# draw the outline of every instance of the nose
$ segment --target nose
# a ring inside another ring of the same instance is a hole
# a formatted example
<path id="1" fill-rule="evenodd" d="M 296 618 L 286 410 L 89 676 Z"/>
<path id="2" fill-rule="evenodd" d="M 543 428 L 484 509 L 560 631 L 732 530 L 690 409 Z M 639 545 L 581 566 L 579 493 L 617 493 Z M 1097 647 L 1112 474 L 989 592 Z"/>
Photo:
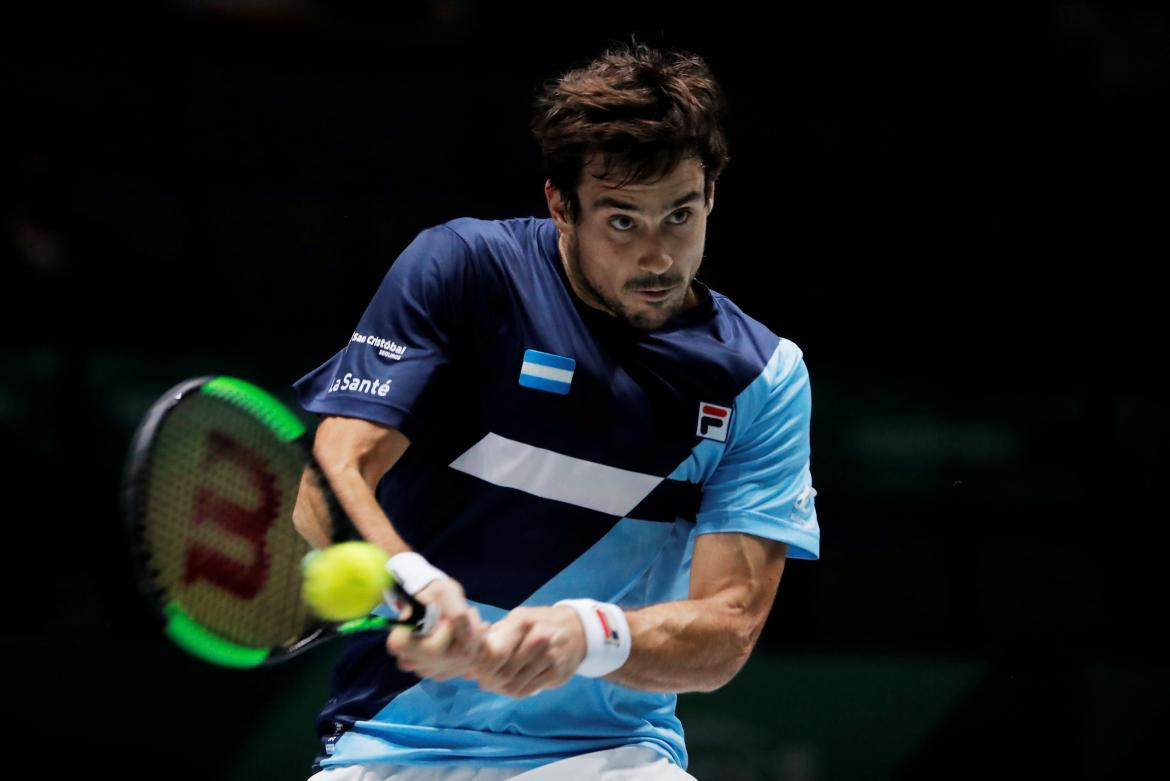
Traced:
<path id="1" fill-rule="evenodd" d="M 639 269 L 644 272 L 660 275 L 666 272 L 673 264 L 673 259 L 668 248 L 662 238 L 657 236 L 653 236 L 648 239 L 639 256 Z"/>

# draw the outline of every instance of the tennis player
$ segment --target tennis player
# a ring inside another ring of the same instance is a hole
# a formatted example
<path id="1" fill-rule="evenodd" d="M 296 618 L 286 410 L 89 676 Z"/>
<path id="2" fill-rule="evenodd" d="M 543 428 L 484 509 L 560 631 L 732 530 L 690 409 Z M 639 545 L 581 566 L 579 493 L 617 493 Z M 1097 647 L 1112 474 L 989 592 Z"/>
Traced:
<path id="1" fill-rule="evenodd" d="M 305 409 L 322 415 L 314 450 L 361 533 L 391 553 L 390 568 L 411 594 L 443 608 L 441 625 L 429 636 L 368 633 L 350 641 L 317 724 L 323 744 L 313 781 L 396 779 L 686 779 L 687 753 L 675 708 L 677 692 L 717 690 L 746 663 L 770 610 L 786 559 L 817 559 L 820 540 L 809 464 L 810 386 L 801 352 L 697 279 L 718 178 L 728 161 L 722 91 L 701 57 L 634 44 L 616 48 L 546 84 L 537 101 L 533 130 L 545 156 L 548 217 L 490 221 L 459 219 L 422 231 L 393 264 L 343 350 L 294 385 Z M 314 545 L 327 544 L 327 515 L 310 483 L 304 482 L 295 515 L 296 526 Z"/>

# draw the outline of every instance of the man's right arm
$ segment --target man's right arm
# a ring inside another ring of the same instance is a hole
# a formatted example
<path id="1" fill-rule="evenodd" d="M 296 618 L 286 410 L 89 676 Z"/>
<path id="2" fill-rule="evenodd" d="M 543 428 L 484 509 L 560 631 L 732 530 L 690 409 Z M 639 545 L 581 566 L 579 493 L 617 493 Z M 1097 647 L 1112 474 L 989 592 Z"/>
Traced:
<path id="1" fill-rule="evenodd" d="M 394 428 L 356 418 L 328 416 L 318 425 L 313 451 L 338 500 L 363 538 L 381 547 L 391 555 L 409 551 L 410 547 L 398 534 L 376 500 L 374 491 L 381 478 L 398 461 L 409 445 L 407 437 Z M 423 604 L 439 603 L 443 618 L 430 636 L 417 636 L 405 629 L 397 629 L 388 637 L 387 650 L 398 658 L 400 668 L 414 672 L 420 676 L 442 680 L 466 674 L 480 656 L 485 625 L 475 609 L 467 604 L 462 587 L 454 578 L 446 577 L 428 584 L 415 595 Z M 315 547 L 325 547 L 331 543 L 331 524 L 324 499 L 307 468 L 302 477 L 293 519 L 296 529 Z"/>
<path id="2" fill-rule="evenodd" d="M 317 429 L 313 452 L 340 503 L 363 538 L 378 545 L 392 555 L 411 549 L 394 529 L 375 498 L 374 491 L 380 479 L 398 460 L 410 444 L 406 436 L 394 428 L 356 418 L 329 416 L 323 419 Z M 302 477 L 296 505 L 293 512 L 293 521 L 298 532 L 316 548 L 326 547 L 331 541 L 331 524 L 323 496 L 317 487 L 311 469 L 306 469 Z"/>

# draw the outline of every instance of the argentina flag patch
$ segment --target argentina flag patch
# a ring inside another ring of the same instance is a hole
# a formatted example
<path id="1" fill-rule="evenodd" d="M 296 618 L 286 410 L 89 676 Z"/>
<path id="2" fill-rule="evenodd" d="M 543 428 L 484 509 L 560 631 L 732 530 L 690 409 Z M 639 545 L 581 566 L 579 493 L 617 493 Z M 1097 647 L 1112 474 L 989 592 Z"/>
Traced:
<path id="1" fill-rule="evenodd" d="M 524 354 L 519 380 L 521 386 L 563 395 L 568 394 L 575 367 L 575 359 L 529 349 Z"/>

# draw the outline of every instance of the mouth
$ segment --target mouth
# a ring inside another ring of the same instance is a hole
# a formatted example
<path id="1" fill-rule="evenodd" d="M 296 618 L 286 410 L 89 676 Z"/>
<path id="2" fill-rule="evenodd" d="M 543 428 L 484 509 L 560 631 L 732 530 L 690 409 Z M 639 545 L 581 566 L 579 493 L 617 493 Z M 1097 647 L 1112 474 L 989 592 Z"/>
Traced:
<path id="1" fill-rule="evenodd" d="M 664 300 L 674 291 L 676 286 L 669 286 L 667 287 L 638 289 L 634 291 L 638 296 L 649 302 L 656 302 Z"/>

